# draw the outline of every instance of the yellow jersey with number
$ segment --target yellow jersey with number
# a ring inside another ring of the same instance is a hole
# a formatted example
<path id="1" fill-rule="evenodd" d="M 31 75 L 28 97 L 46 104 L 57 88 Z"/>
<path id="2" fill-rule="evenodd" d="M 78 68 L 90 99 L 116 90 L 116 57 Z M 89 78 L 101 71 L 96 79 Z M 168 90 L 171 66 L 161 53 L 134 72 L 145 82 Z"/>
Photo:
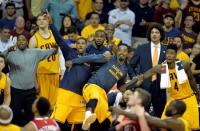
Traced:
<path id="1" fill-rule="evenodd" d="M 44 60 L 39 63 L 37 73 L 40 74 L 50 74 L 59 73 L 59 55 L 57 54 L 53 55 L 51 55 L 51 56 Z M 34 33 L 36 34 L 34 35 L 37 41 L 37 43 L 36 47 L 41 49 L 44 50 L 51 49 L 52 45 L 56 45 L 56 42 L 53 35 L 51 31 L 48 32 L 50 32 L 50 36 L 51 37 L 47 38 L 42 37 L 40 33 L 38 32 Z"/>
<path id="2" fill-rule="evenodd" d="M 10 125 L 0 125 L 0 131 L 21 131 L 21 128 L 19 126 L 12 124 L 8 124 Z"/>
<path id="3" fill-rule="evenodd" d="M 0 90 L 4 90 L 6 88 L 7 84 L 7 76 L 3 73 L 1 73 L 0 78 Z"/>
<path id="4" fill-rule="evenodd" d="M 184 83 L 183 84 L 179 84 L 178 81 L 175 69 L 169 69 L 169 73 L 171 86 L 170 88 L 167 88 L 167 92 L 169 93 L 169 97 L 171 97 L 175 99 L 181 99 L 192 95 L 190 94 L 193 94 L 193 91 L 188 80 Z"/>
<path id="5" fill-rule="evenodd" d="M 184 127 L 185 130 L 183 131 L 191 131 L 191 129 L 187 120 L 186 120 L 182 117 L 177 118 L 183 123 Z"/>

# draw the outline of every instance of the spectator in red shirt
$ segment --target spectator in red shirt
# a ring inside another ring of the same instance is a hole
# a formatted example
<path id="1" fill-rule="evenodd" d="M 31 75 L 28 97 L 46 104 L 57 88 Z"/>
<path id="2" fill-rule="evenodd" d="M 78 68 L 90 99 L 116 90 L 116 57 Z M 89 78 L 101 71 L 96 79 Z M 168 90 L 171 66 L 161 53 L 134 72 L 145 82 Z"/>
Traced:
<path id="1" fill-rule="evenodd" d="M 16 28 L 15 29 L 11 31 L 11 35 L 14 36 L 24 35 L 28 41 L 31 37 L 31 34 L 27 31 L 25 29 L 25 21 L 23 17 L 22 16 L 18 16 L 16 19 L 16 24 L 15 22 Z"/>
<path id="2" fill-rule="evenodd" d="M 153 20 L 155 22 L 159 22 L 157 23 L 163 24 L 163 18 L 165 14 L 169 12 L 175 14 L 175 12 L 173 10 L 169 8 L 170 0 L 162 0 L 162 3 L 160 7 L 154 11 Z"/>
<path id="3" fill-rule="evenodd" d="M 183 18 L 187 15 L 189 14 L 193 16 L 194 17 L 195 25 L 193 27 L 194 30 L 197 34 L 200 30 L 200 0 L 188 0 L 188 3 L 186 7 L 183 11 L 182 14 L 183 12 Z"/>

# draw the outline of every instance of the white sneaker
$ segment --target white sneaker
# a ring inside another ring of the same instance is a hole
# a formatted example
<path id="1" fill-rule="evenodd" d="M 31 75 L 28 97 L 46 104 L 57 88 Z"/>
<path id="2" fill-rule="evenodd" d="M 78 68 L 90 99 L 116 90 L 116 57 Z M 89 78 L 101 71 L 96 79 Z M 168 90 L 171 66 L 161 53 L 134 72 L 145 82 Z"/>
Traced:
<path id="1" fill-rule="evenodd" d="M 84 130 L 88 130 L 89 129 L 91 124 L 95 122 L 96 118 L 96 114 L 94 113 L 89 112 L 91 111 L 86 111 L 86 115 L 82 125 L 82 129 Z"/>

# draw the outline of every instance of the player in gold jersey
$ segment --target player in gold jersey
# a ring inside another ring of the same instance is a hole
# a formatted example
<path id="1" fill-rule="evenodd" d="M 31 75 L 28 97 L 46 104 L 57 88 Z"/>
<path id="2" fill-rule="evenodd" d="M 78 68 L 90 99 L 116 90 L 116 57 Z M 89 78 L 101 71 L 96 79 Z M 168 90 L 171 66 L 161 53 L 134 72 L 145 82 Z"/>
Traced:
<path id="1" fill-rule="evenodd" d="M 10 80 L 8 76 L 5 76 L 7 75 L 3 73 L 2 70 L 4 69 L 5 65 L 5 59 L 4 55 L 1 55 L 0 53 L 0 106 L 1 104 L 9 106 L 11 101 L 10 88 Z"/>
<path id="2" fill-rule="evenodd" d="M 55 104 L 57 95 L 57 90 L 59 86 L 59 75 L 61 72 L 61 75 L 64 74 L 65 65 L 64 64 L 64 59 L 61 52 L 58 53 L 60 54 L 56 54 L 51 56 L 47 59 L 40 62 L 38 67 L 37 74 L 37 82 L 39 89 L 39 96 L 47 98 L 50 102 L 51 106 L 51 108 L 53 108 Z M 48 18 L 44 15 L 46 15 L 46 13 L 42 13 L 38 15 L 37 20 L 37 24 L 39 28 L 39 29 L 33 36 L 30 40 L 29 45 L 30 48 L 39 48 L 45 50 L 50 49 L 54 44 L 55 46 L 56 42 L 52 33 L 50 29 L 49 31 L 49 23 Z"/>
<path id="3" fill-rule="evenodd" d="M 193 76 L 190 68 L 190 64 L 186 62 L 181 61 L 178 66 L 177 63 L 176 64 L 177 46 L 172 44 L 167 46 L 169 47 L 168 48 L 166 52 L 166 62 L 168 66 L 169 70 L 170 81 L 171 87 L 167 87 L 167 91 L 168 95 L 167 103 L 165 107 L 165 109 L 162 115 L 162 119 L 165 119 L 166 117 L 166 108 L 172 100 L 181 100 L 185 102 L 186 106 L 186 110 L 184 114 L 183 113 L 183 118 L 188 121 L 192 129 L 193 128 L 199 128 L 199 115 L 197 99 L 199 102 L 200 98 L 200 94 L 196 86 L 196 83 Z M 161 74 L 163 71 L 163 64 L 161 64 L 144 73 L 144 75 L 139 76 L 139 80 L 137 84 L 141 84 L 141 83 L 143 80 L 148 78 L 157 73 Z M 179 82 L 177 76 L 177 72 L 175 68 L 177 66 L 179 71 L 179 68 L 182 68 L 185 72 L 186 74 L 188 79 L 182 84 L 179 84 Z"/>

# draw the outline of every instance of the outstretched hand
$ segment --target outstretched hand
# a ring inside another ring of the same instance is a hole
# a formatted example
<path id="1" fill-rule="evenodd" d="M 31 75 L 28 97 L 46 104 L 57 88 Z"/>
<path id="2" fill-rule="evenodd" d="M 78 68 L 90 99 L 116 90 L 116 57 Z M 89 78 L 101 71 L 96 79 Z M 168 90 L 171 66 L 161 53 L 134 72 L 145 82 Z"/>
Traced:
<path id="1" fill-rule="evenodd" d="M 103 55 L 106 61 L 107 59 L 107 61 L 110 60 L 111 56 L 111 53 L 108 51 L 107 51 L 103 53 Z"/>
<path id="2" fill-rule="evenodd" d="M 143 75 L 138 75 L 140 76 L 133 77 L 131 81 L 125 84 L 120 87 L 120 91 L 124 92 L 124 91 L 128 90 L 126 89 L 132 85 L 140 86 L 142 84 L 143 80 Z"/>

